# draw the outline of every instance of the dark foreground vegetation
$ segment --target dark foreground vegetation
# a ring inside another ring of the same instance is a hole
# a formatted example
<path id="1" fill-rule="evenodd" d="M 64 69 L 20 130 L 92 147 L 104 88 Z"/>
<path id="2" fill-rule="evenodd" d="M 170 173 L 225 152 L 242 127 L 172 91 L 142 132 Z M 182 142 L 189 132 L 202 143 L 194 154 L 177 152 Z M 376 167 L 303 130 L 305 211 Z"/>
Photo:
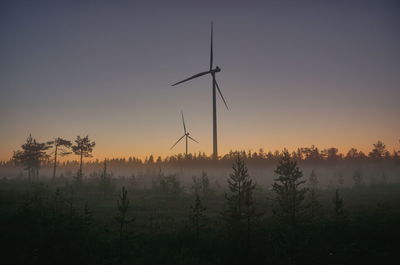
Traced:
<path id="1" fill-rule="evenodd" d="M 62 166 L 46 162 L 46 149 L 39 148 L 32 138 L 28 138 L 26 148 L 14 155 L 14 161 L 26 171 L 7 176 L 12 164 L 3 162 L 0 183 L 0 225 L 2 264 L 397 264 L 400 233 L 400 193 L 398 156 L 388 155 L 378 144 L 368 157 L 345 158 L 339 155 L 335 158 L 302 158 L 284 151 L 275 155 L 273 159 L 249 157 L 243 152 L 232 153 L 230 159 L 225 158 L 218 161 L 208 161 L 210 167 L 193 165 L 188 157 L 187 166 L 168 167 L 166 162 L 137 163 L 136 167 L 120 169 L 126 161 L 110 161 L 96 162 L 96 169 L 81 161 L 88 157 L 95 144 L 87 138 L 78 137 L 75 145 L 58 140 L 64 146 L 57 150 L 66 154 L 69 148 L 80 157 L 80 162 Z M 65 174 L 69 167 L 75 167 L 75 173 Z M 222 165 L 229 162 L 231 167 L 228 172 Z M 118 177 L 112 173 L 119 169 Z M 39 169 L 47 173 L 39 175 Z"/>

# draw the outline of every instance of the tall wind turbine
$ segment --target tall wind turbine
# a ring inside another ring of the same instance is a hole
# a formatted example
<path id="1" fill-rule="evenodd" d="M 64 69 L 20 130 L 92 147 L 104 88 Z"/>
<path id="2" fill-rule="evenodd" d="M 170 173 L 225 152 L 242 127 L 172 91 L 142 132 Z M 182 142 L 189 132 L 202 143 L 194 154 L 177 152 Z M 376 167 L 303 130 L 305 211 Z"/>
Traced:
<path id="1" fill-rule="evenodd" d="M 217 124 L 216 101 L 216 89 L 217 89 L 227 109 L 228 109 L 228 106 L 223 96 L 219 86 L 216 80 L 216 73 L 220 72 L 221 70 L 217 65 L 213 70 L 213 23 L 211 23 L 211 35 L 210 58 L 210 67 L 208 71 L 206 71 L 199 73 L 172 85 L 173 86 L 177 85 L 195 78 L 205 75 L 210 74 L 212 78 L 212 90 L 213 112 L 213 158 L 218 160 L 217 132 Z"/>
<path id="2" fill-rule="evenodd" d="M 195 140 L 195 139 L 191 137 L 189 132 L 187 132 L 184 119 L 183 112 L 181 111 L 183 127 L 184 131 L 184 135 L 180 138 L 177 141 L 170 149 L 171 150 L 173 148 L 185 137 L 186 145 L 186 158 L 188 155 L 188 139 L 189 139 L 197 143 L 199 142 Z"/>

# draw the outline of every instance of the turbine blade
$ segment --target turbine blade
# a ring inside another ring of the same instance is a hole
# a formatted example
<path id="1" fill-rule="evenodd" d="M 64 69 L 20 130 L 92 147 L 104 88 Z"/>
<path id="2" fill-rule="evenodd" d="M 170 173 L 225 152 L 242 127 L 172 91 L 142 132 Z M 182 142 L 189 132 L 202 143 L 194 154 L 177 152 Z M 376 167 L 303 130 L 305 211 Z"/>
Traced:
<path id="1" fill-rule="evenodd" d="M 219 93 L 227 109 L 228 110 L 229 110 L 228 106 L 224 97 L 222 93 L 218 84 L 218 83 L 214 77 L 214 79 L 215 83 Z"/>
<path id="2" fill-rule="evenodd" d="M 185 136 L 186 134 L 186 129 L 185 122 L 184 118 L 183 111 L 181 111 L 183 125 Z"/>
<path id="3" fill-rule="evenodd" d="M 170 150 L 178 144 L 185 136 L 184 134 L 182 137 L 178 139 L 176 143 L 170 148 Z"/>
<path id="4" fill-rule="evenodd" d="M 199 143 L 199 142 L 190 136 L 187 137 L 189 138 L 194 141 L 194 142 Z"/>
<path id="5" fill-rule="evenodd" d="M 211 39 L 210 54 L 210 71 L 212 70 L 213 64 L 213 22 L 211 22 Z"/>
<path id="6" fill-rule="evenodd" d="M 188 78 L 174 84 L 171 85 L 174 86 L 190 80 L 204 75 L 211 73 L 210 71 L 204 71 L 206 72 L 202 72 L 192 76 Z"/>

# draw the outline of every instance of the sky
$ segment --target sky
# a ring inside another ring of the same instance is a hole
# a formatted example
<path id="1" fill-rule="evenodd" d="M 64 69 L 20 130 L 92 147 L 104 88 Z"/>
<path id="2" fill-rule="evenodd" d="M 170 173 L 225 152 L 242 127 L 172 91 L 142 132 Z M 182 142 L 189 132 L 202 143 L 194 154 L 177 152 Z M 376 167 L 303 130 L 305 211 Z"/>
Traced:
<path id="1" fill-rule="evenodd" d="M 62 137 L 72 140 L 78 135 L 87 135 L 97 143 L 93 154 L 96 158 L 159 155 L 164 156 L 184 152 L 183 142 L 170 151 L 171 146 L 183 133 L 180 111 L 184 113 L 189 132 L 199 143 L 189 144 L 189 151 L 212 153 L 212 101 L 211 78 L 207 76 L 173 87 L 174 83 L 199 72 L 209 70 L 210 22 L 214 21 L 214 62 L 223 70 L 216 76 L 230 109 L 226 110 L 221 99 L 217 98 L 219 154 L 223 154 L 232 149 L 270 150 L 315 145 L 321 148 L 338 147 L 340 152 L 346 152 L 351 146 L 367 152 L 377 140 L 382 140 L 390 151 L 400 148 L 400 3 L 396 1 L 150 1 L 0 1 L 0 160 L 9 159 L 30 134 L 40 142 Z"/>

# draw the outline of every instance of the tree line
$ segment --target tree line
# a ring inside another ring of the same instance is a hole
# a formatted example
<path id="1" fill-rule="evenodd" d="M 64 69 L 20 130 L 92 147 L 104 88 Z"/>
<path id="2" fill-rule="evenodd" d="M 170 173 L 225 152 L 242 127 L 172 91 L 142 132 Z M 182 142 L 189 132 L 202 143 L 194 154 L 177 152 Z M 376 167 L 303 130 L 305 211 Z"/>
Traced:
<path id="1" fill-rule="evenodd" d="M 352 147 L 346 154 L 339 153 L 338 149 L 333 147 L 321 150 L 314 146 L 299 148 L 295 151 L 289 153 L 286 149 L 282 151 L 266 152 L 261 148 L 258 152 L 246 151 L 231 151 L 223 156 L 216 160 L 204 153 L 192 154 L 185 155 L 179 154 L 165 157 L 164 159 L 159 156 L 156 158 L 152 155 L 143 159 L 133 157 L 108 159 L 108 163 L 112 165 L 142 165 L 149 166 L 204 165 L 216 166 L 217 165 L 230 164 L 239 156 L 249 164 L 275 164 L 284 153 L 288 153 L 290 157 L 298 161 L 313 163 L 358 162 L 363 162 L 400 161 L 400 151 L 389 152 L 382 141 L 377 141 L 373 146 L 371 151 L 367 154 Z M 54 139 L 46 142 L 38 142 L 30 134 L 25 143 L 21 146 L 21 150 L 15 151 L 10 161 L 0 163 L 4 166 L 12 164 L 23 167 L 23 169 L 27 171 L 29 179 L 37 179 L 39 176 L 39 171 L 41 167 L 52 167 L 52 178 L 56 177 L 58 165 L 66 165 L 77 164 L 79 167 L 76 173 L 76 177 L 79 182 L 82 178 L 83 172 L 84 158 L 92 157 L 92 153 L 96 143 L 90 140 L 88 136 L 83 137 L 77 136 L 74 142 L 60 137 Z M 72 154 L 78 156 L 78 160 L 58 162 L 59 157 L 65 157 Z M 99 164 L 103 163 L 96 159 L 95 161 L 88 162 L 86 163 Z"/>

